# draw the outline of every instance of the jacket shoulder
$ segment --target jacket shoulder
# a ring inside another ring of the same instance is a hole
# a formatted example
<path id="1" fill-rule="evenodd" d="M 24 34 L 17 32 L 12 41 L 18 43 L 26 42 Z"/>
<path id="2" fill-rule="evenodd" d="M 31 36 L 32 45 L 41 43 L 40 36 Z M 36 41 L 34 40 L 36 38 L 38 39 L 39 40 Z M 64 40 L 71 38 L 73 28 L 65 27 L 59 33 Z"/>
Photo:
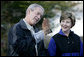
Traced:
<path id="1" fill-rule="evenodd" d="M 75 40 L 80 40 L 80 36 L 79 36 L 73 32 L 72 34 L 71 32 L 71 36 L 73 36 L 73 38 L 77 39 Z"/>
<path id="2" fill-rule="evenodd" d="M 51 38 L 55 39 L 60 38 L 60 36 L 58 32 L 57 34 L 56 34 Z"/>

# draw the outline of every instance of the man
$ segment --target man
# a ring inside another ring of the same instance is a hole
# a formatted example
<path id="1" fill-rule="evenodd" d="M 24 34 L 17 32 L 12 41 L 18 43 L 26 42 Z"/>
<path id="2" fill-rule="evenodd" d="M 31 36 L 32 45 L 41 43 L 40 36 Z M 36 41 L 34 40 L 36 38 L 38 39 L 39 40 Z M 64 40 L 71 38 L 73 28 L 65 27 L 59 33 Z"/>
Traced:
<path id="1" fill-rule="evenodd" d="M 42 26 L 43 30 L 37 32 L 35 29 L 34 25 L 35 27 L 35 23 L 36 24 L 40 21 L 42 16 L 43 16 L 44 12 L 44 8 L 40 5 L 36 4 L 32 4 L 27 8 L 26 13 L 26 15 L 24 19 L 22 19 L 9 30 L 8 39 L 8 55 L 11 56 L 46 56 L 47 51 L 46 50 L 44 46 L 43 39 L 44 39 L 44 35 L 48 34 L 49 33 L 48 29 L 49 30 L 48 26 L 45 26 L 44 24 L 45 22 L 43 22 Z M 48 23 L 45 25 L 50 25 Z M 47 19 L 43 20 L 45 21 Z M 44 26 L 46 27 L 43 27 Z"/>

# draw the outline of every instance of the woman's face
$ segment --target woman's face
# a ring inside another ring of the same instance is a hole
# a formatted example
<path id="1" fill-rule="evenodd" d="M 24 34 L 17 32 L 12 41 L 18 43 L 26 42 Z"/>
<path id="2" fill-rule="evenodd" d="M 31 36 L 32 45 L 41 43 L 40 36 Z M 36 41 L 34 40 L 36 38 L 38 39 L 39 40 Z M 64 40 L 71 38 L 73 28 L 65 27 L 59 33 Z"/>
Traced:
<path id="1" fill-rule="evenodd" d="M 71 25 L 72 27 L 71 20 L 69 18 L 67 19 L 61 20 L 61 27 L 63 32 L 65 32 L 70 31 Z"/>

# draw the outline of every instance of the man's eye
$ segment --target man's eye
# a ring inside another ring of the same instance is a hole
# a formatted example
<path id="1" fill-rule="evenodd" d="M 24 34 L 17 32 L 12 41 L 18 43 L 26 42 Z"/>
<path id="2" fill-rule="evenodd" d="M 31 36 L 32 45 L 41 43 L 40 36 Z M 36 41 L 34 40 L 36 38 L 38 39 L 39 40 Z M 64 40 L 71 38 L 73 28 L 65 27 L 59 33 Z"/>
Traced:
<path id="1" fill-rule="evenodd" d="M 37 15 L 40 15 L 40 13 L 37 13 Z"/>
<path id="2" fill-rule="evenodd" d="M 41 16 L 39 17 L 41 17 L 43 16 L 39 13 L 36 14 Z"/>

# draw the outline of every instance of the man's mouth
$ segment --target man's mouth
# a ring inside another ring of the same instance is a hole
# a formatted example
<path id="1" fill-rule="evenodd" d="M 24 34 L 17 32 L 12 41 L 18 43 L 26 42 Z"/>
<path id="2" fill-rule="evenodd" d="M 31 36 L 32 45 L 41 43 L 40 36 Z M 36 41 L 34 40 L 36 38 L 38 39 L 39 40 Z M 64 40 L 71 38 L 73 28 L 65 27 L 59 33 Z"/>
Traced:
<path id="1" fill-rule="evenodd" d="M 35 17 L 34 19 L 37 23 L 38 22 L 38 18 Z"/>
<path id="2" fill-rule="evenodd" d="M 38 21 L 38 19 L 35 19 L 35 21 Z"/>

